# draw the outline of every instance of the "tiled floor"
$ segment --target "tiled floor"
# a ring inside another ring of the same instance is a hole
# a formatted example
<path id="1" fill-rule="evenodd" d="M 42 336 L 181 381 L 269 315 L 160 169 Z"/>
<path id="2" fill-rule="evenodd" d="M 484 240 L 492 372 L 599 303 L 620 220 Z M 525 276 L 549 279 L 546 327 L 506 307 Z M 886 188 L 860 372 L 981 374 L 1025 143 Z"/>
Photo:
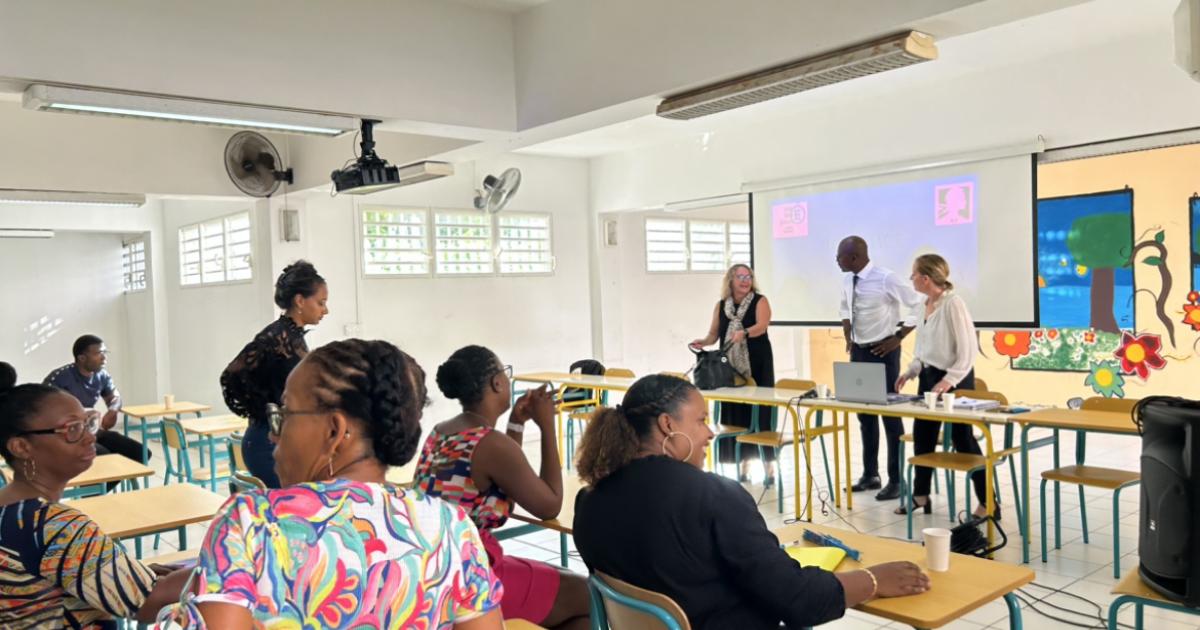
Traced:
<path id="1" fill-rule="evenodd" d="M 1053 615 L 1087 627 L 1099 627 L 1113 598 L 1112 553 L 1111 493 L 1085 488 L 1091 544 L 1083 544 L 1077 490 L 1064 485 L 1062 493 L 1062 549 L 1053 550 L 1052 537 L 1047 563 L 1040 560 L 1038 491 L 1039 472 L 1052 467 L 1051 449 L 1034 450 L 1030 463 L 1033 513 L 1032 566 L 1037 573 L 1035 585 L 1022 589 L 1024 628 L 1031 630 L 1074 627 L 1046 615 Z M 868 492 L 855 496 L 856 509 L 835 511 L 831 501 L 824 516 L 817 509 L 814 521 L 878 535 L 904 538 L 905 518 L 891 513 L 897 502 L 878 503 Z M 1140 442 L 1134 437 L 1093 435 L 1088 438 L 1088 460 L 1111 467 L 1138 469 Z M 791 515 L 794 497 L 791 476 L 791 450 L 786 448 L 782 462 L 785 514 L 778 514 L 775 489 L 764 493 L 761 485 L 746 484 L 747 491 L 760 500 L 761 513 L 770 528 L 781 526 Z M 1135 567 L 1137 560 L 1138 488 L 1131 488 L 1122 495 L 1120 510 L 1122 571 Z M 559 564 L 559 539 L 556 532 L 544 531 L 504 542 L 507 553 Z M 1007 547 L 996 553 L 996 561 L 1019 563 L 1021 553 L 1008 466 L 1000 468 L 998 477 L 1004 503 L 1003 525 L 1010 536 Z M 947 627 L 952 629 L 1009 628 L 1009 615 L 1002 601 L 988 604 Z M 1149 608 L 1145 609 L 1148 630 L 1180 630 L 1200 628 L 1200 618 Z M 850 610 L 845 618 L 823 627 L 851 630 L 906 627 Z M 914 516 L 914 529 L 949 524 L 944 481 L 941 494 L 934 497 L 935 514 Z M 530 430 L 525 449 L 535 464 L 538 455 L 536 430 Z M 188 541 L 191 548 L 202 543 L 205 527 L 188 527 Z M 175 551 L 177 543 L 175 534 L 164 535 L 160 552 Z M 1063 461 L 1073 456 L 1074 440 L 1064 435 Z M 570 569 L 580 572 L 586 571 L 571 545 Z M 860 471 L 857 435 L 853 447 L 855 475 Z M 959 510 L 963 509 L 964 478 L 958 477 Z M 815 479 L 817 490 L 826 491 L 823 471 Z M 1121 614 L 1121 622 L 1132 624 L 1132 611 L 1128 608 Z M 161 472 L 161 452 L 156 452 L 153 464 Z M 821 472 L 819 448 L 812 468 Z M 153 554 L 146 540 L 147 556 Z M 162 483 L 160 473 L 154 484 Z M 1053 522 L 1048 531 L 1053 537 Z"/>

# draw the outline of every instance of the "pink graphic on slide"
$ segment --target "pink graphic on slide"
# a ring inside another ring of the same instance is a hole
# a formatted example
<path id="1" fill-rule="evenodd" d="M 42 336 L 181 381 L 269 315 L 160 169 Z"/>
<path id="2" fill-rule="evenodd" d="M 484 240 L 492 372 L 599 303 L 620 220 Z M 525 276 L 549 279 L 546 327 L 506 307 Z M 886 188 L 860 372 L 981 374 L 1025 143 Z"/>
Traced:
<path id="1" fill-rule="evenodd" d="M 782 239 L 802 237 L 808 236 L 808 202 L 780 202 L 772 205 L 773 227 L 773 235 L 775 239 Z"/>
<path id="2" fill-rule="evenodd" d="M 935 225 L 942 226 L 969 224 L 973 222 L 974 214 L 974 182 L 961 182 L 950 184 L 935 186 Z"/>

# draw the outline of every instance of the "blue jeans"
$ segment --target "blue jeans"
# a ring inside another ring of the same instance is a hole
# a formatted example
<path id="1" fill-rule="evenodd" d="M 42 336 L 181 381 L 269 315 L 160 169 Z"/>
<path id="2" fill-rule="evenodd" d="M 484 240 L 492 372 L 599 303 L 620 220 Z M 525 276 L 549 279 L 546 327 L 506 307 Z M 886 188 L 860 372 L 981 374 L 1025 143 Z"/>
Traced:
<path id="1" fill-rule="evenodd" d="M 264 482 L 268 488 L 280 488 L 280 483 L 274 468 L 275 461 L 273 456 L 274 446 L 269 439 L 269 430 L 265 421 L 251 424 L 244 434 L 242 445 L 242 453 L 248 469 L 251 474 Z"/>

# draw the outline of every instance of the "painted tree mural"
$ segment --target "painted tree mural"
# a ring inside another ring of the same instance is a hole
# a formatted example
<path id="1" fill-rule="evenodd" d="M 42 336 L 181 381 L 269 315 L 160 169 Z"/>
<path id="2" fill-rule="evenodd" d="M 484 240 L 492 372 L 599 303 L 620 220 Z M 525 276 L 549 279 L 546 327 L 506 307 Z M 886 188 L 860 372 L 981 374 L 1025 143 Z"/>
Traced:
<path id="1" fill-rule="evenodd" d="M 1115 270 L 1129 264 L 1128 246 L 1132 238 L 1129 215 L 1121 213 L 1107 213 L 1080 217 L 1074 221 L 1067 236 L 1067 246 L 1076 262 L 1090 269 L 1091 273 L 1090 310 L 1090 328 L 1119 335 L 1120 329 L 1113 314 L 1114 280 Z"/>
<path id="2" fill-rule="evenodd" d="M 1128 261 L 1131 266 L 1137 260 L 1139 253 L 1148 250 L 1154 253 L 1142 259 L 1141 263 L 1158 268 L 1161 280 L 1160 290 L 1157 294 L 1147 289 L 1138 289 L 1136 293 L 1146 292 L 1155 299 L 1156 315 L 1165 328 L 1172 347 L 1176 347 L 1174 321 L 1167 315 L 1166 308 L 1173 282 L 1167 263 L 1168 252 L 1164 244 L 1165 232 L 1156 227 L 1143 234 L 1138 243 L 1134 247 Z M 1154 232 L 1153 238 L 1145 238 L 1150 232 Z"/>

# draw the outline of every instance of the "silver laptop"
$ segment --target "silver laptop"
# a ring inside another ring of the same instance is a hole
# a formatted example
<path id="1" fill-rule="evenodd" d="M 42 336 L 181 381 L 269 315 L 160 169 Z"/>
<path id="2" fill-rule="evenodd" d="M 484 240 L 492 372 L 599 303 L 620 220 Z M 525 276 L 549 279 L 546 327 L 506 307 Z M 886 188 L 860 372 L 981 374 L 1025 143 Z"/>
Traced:
<path id="1" fill-rule="evenodd" d="M 889 394 L 887 390 L 885 365 L 879 363 L 847 362 L 834 363 L 834 378 L 836 401 L 889 405 L 913 401 L 914 397 L 903 394 Z"/>

